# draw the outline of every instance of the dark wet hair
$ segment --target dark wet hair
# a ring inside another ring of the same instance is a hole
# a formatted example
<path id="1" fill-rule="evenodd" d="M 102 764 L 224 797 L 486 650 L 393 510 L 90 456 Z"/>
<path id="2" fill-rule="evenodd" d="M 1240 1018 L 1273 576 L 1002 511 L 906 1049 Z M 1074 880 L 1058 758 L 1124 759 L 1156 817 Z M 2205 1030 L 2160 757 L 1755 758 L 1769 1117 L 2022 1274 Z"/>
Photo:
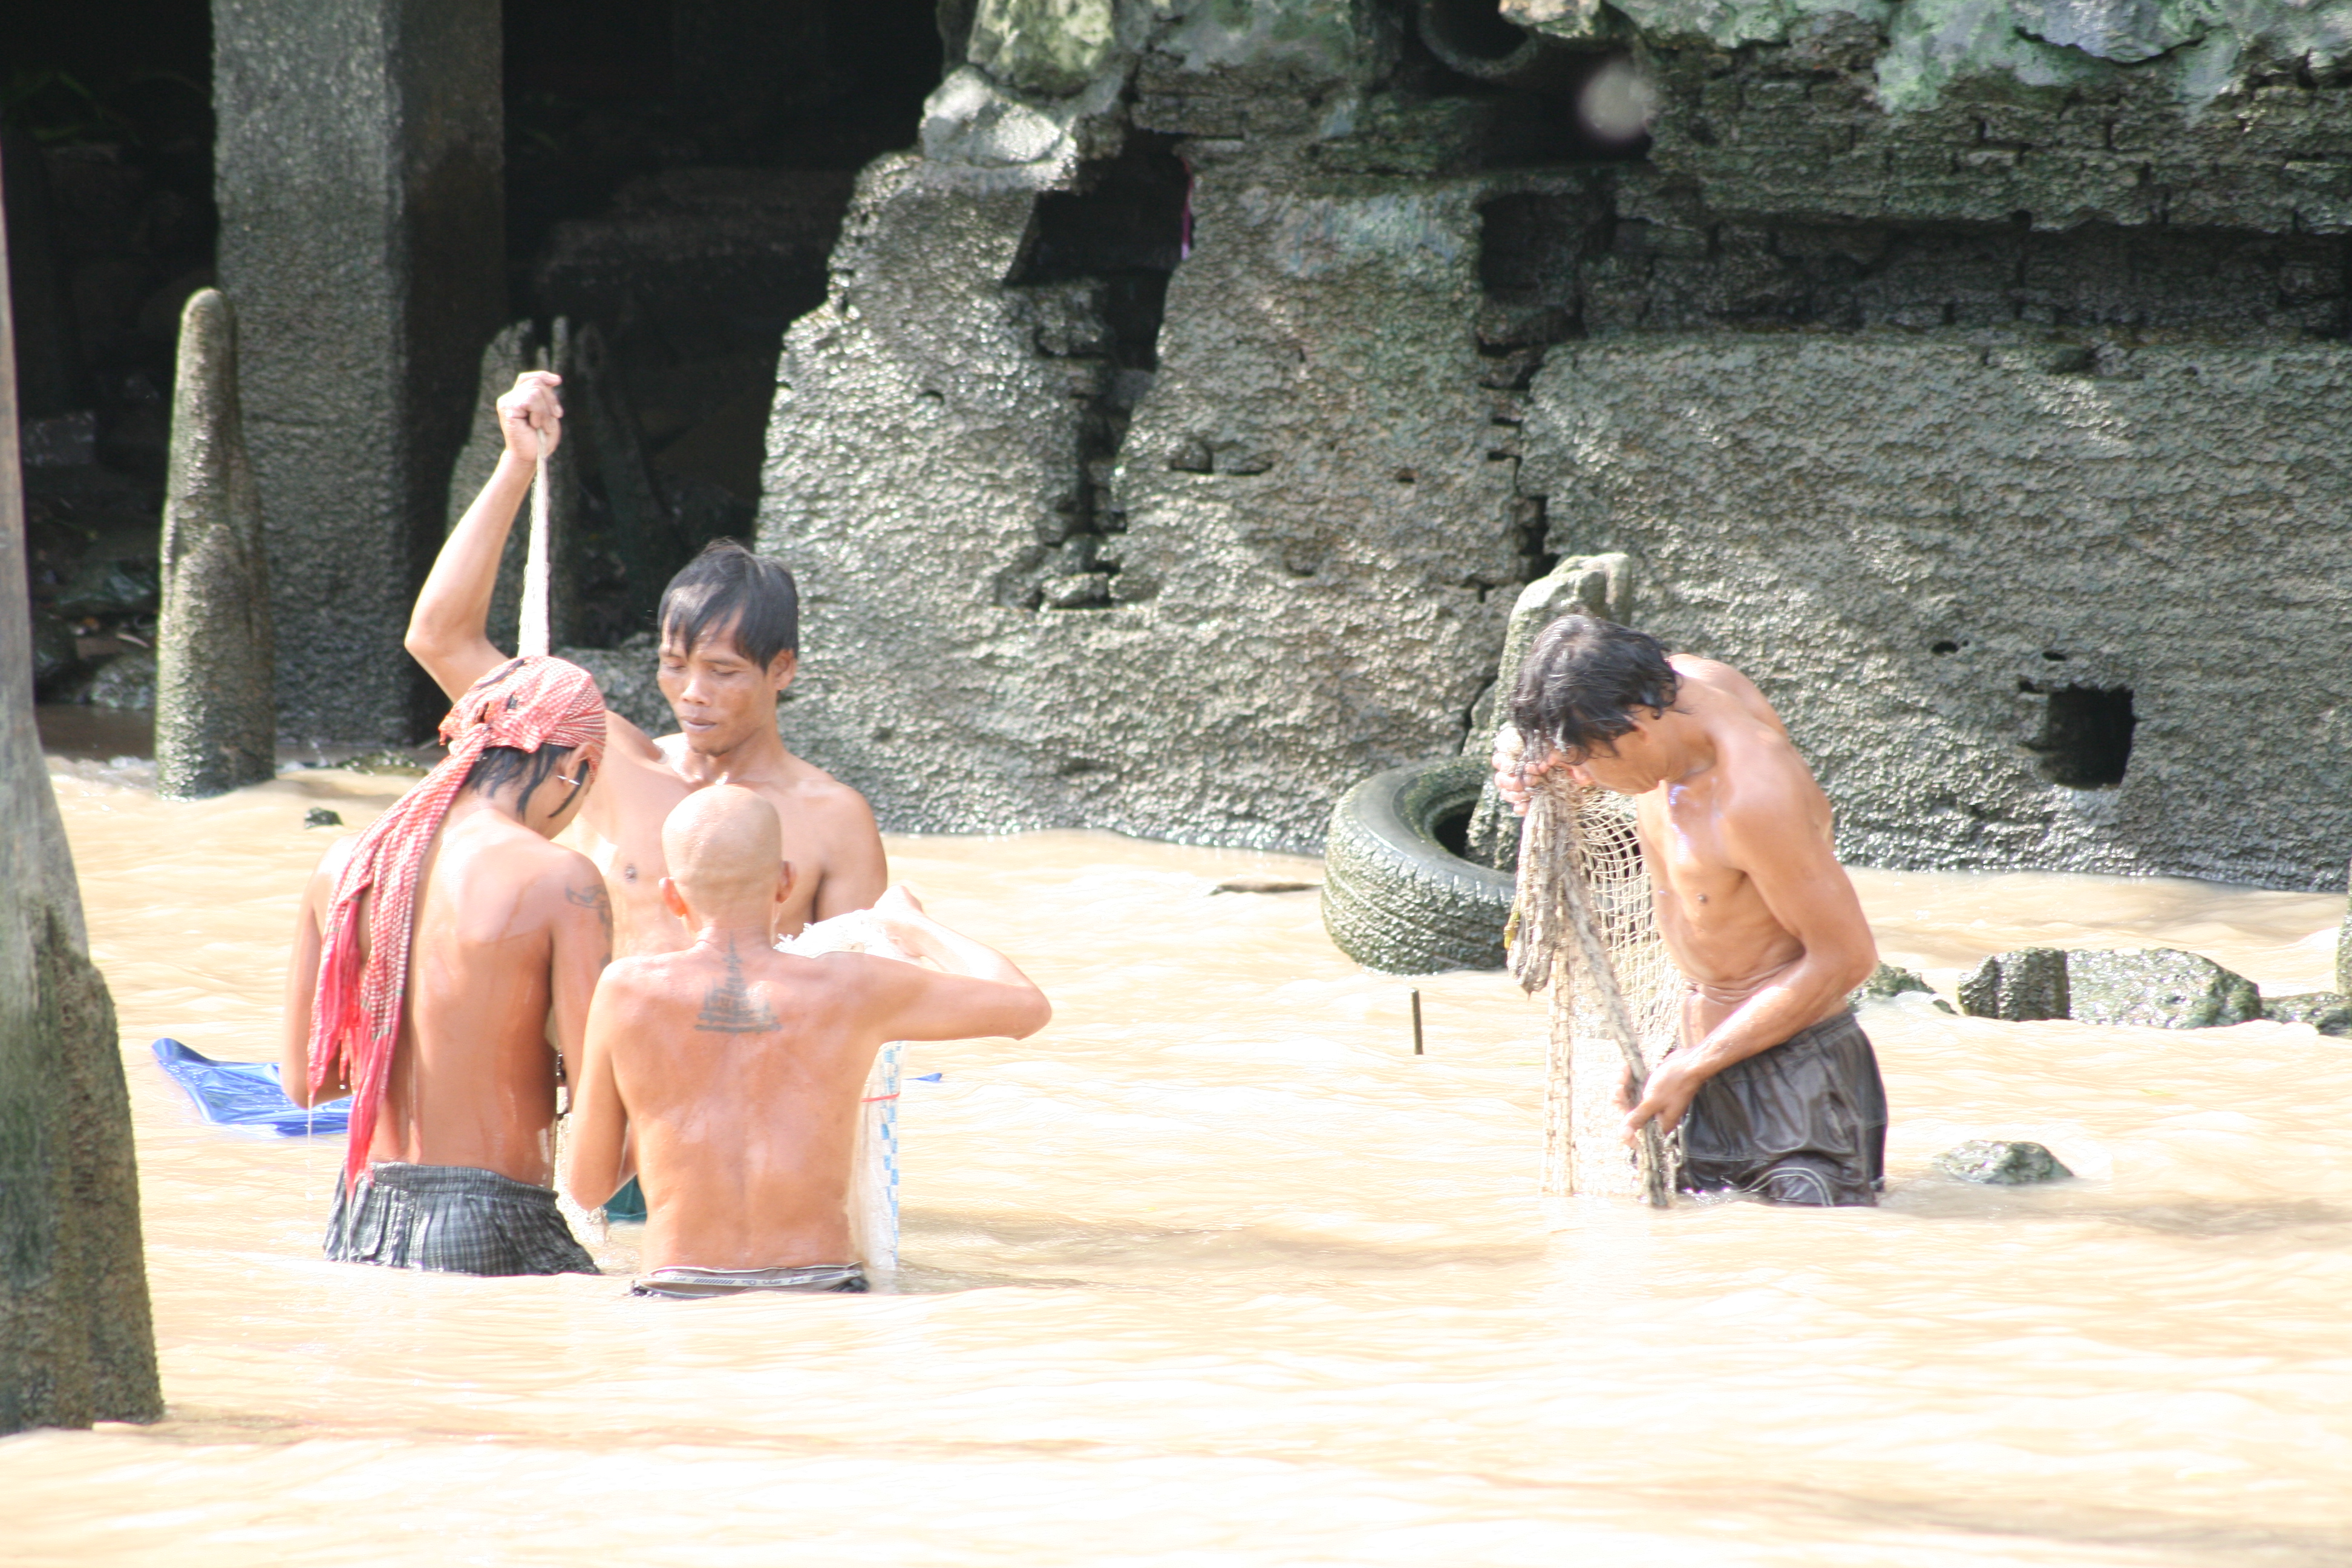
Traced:
<path id="1" fill-rule="evenodd" d="M 1663 643 L 1649 634 L 1582 615 L 1568 615 L 1554 621 L 1540 633 L 1520 669 L 1507 703 L 1510 721 L 1525 740 L 1543 739 L 1572 763 L 1612 751 L 1614 741 L 1634 729 L 1633 709 L 1647 709 L 1656 717 L 1675 702 L 1680 686 Z"/>
<path id="2" fill-rule="evenodd" d="M 575 748 L 544 744 L 533 752 L 508 746 L 488 746 L 476 760 L 459 789 L 498 797 L 513 786 L 520 784 L 516 797 L 519 805 L 574 756 Z M 561 812 L 588 782 L 583 778 L 554 809 Z"/>
<path id="3" fill-rule="evenodd" d="M 674 638 L 689 653 L 712 633 L 731 629 L 731 638 L 744 656 L 764 670 L 782 651 L 797 651 L 797 589 L 792 573 L 779 562 L 755 553 L 735 540 L 722 539 L 712 542 L 670 580 L 659 605 L 658 625 L 665 643 Z"/>

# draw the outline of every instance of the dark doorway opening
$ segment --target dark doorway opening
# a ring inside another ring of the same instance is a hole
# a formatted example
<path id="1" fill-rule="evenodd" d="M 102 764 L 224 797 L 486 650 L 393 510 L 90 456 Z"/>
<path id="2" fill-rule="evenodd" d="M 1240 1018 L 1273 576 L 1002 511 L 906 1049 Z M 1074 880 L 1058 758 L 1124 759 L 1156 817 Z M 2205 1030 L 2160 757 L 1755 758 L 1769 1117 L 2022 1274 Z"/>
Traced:
<path id="1" fill-rule="evenodd" d="M 916 141 L 922 102 L 941 74 L 935 10 L 922 0 L 506 0 L 509 264 L 514 313 L 548 326 L 562 318 L 595 363 L 597 425 L 583 437 L 626 450 L 583 452 L 569 640 L 603 647 L 648 634 L 660 588 L 683 560 L 714 537 L 751 537 L 781 338 L 791 321 L 823 302 L 828 261 L 859 167 Z M 613 494 L 606 475 L 632 477 Z"/>
<path id="2" fill-rule="evenodd" d="M 2115 787 L 2125 779 L 2136 722 L 2130 689 L 2070 685 L 2049 687 L 2021 682 L 2021 690 L 2043 698 L 2041 732 L 2025 745 L 2037 755 L 2037 770 L 2049 783 L 2075 789 Z"/>
<path id="3" fill-rule="evenodd" d="M 1079 433 L 1079 485 L 1058 508 L 1041 538 L 997 583 L 998 602 L 1030 610 L 1098 610 L 1139 595 L 1134 583 L 1120 583 L 1116 538 L 1125 532 L 1127 520 L 1112 505 L 1111 477 L 1135 408 L 1153 381 L 1170 278 L 1183 253 L 1191 178 L 1168 136 L 1137 131 L 1127 137 L 1119 156 L 1087 167 L 1076 190 L 1039 197 L 1024 253 L 1009 283 L 1029 294 L 1039 352 L 1070 362 L 1073 386 L 1086 388 Z"/>
<path id="4" fill-rule="evenodd" d="M 152 702 L 161 507 L 179 313 L 190 293 L 211 283 L 216 226 L 212 186 L 211 17 L 205 0 L 34 0 L 9 12 L 5 69 L 0 69 L 0 181 L 5 184 L 37 701 L 102 703 L 140 724 Z"/>

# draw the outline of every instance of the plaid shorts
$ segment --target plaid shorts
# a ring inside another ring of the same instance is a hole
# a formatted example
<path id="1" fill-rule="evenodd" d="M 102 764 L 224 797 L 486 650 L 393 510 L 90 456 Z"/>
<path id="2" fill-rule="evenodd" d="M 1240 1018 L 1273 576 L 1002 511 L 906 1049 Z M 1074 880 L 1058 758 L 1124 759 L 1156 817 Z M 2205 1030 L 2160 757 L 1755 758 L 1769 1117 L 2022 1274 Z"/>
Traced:
<path id="1" fill-rule="evenodd" d="M 482 1276 L 601 1273 L 591 1257 L 568 1229 L 553 1193 L 483 1169 L 388 1162 L 373 1163 L 358 1182 L 356 1197 L 339 1185 L 323 1247 L 328 1259 Z"/>

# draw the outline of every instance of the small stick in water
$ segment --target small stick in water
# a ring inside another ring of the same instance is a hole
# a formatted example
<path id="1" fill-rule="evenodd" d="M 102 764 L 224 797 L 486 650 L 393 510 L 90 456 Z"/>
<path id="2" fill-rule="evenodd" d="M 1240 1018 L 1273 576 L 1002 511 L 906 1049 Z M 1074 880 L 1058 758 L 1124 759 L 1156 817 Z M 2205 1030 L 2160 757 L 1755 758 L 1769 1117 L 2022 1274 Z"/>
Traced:
<path id="1" fill-rule="evenodd" d="M 1410 992 L 1413 1043 L 1413 1054 L 1417 1057 L 1424 1055 L 1423 1018 L 1421 994 L 1415 987 Z"/>

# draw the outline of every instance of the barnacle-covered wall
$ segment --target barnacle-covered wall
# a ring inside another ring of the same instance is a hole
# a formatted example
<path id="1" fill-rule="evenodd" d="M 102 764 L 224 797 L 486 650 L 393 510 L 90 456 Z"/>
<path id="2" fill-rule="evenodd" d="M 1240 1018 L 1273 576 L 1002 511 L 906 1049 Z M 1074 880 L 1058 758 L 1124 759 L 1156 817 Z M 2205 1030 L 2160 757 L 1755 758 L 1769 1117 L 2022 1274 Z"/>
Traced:
<path id="1" fill-rule="evenodd" d="M 2352 798 L 2339 769 L 2346 636 L 2346 230 L 2352 226 L 2352 8 L 2002 0 L 1756 5 L 1511 0 L 984 0 L 948 17 L 952 68 L 929 102 L 920 148 L 867 167 L 851 205 L 826 302 L 787 333 L 764 478 L 761 540 L 800 570 L 809 603 L 805 675 L 786 711 L 794 742 L 870 794 L 888 824 L 936 830 L 1083 824 L 1192 840 L 1312 847 L 1335 795 L 1367 772 L 1460 747 L 1517 588 L 1562 554 L 1622 549 L 1635 560 L 1637 617 L 1679 647 L 1738 662 L 1782 708 L 1840 805 L 1846 851 L 1885 865 L 2052 866 L 2340 887 Z"/>

